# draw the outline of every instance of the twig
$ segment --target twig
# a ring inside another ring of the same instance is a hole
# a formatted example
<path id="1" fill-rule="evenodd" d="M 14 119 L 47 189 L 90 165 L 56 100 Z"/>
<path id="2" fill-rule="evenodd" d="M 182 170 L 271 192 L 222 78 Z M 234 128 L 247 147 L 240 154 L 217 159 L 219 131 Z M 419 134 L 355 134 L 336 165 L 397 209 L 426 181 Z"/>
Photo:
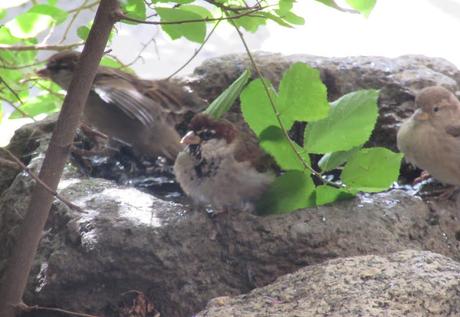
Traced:
<path id="1" fill-rule="evenodd" d="M 21 169 L 21 167 L 15 162 L 7 159 L 1 158 L 0 159 L 0 166 L 5 166 L 11 168 L 17 169 Z"/>
<path id="2" fill-rule="evenodd" d="M 174 21 L 147 21 L 139 19 L 129 17 L 120 11 L 114 14 L 116 17 L 123 20 L 134 22 L 142 24 L 163 25 L 170 25 L 190 23 L 203 22 L 209 22 L 227 20 L 232 20 L 237 19 L 244 16 L 250 16 L 254 13 L 260 11 L 265 8 L 260 8 L 256 9 L 250 10 L 244 13 L 239 14 L 220 18 L 212 18 L 194 19 Z"/>
<path id="3" fill-rule="evenodd" d="M 263 79 L 262 73 L 257 65 L 253 56 L 246 41 L 245 42 L 244 36 L 236 24 L 232 21 L 231 21 L 239 36 L 245 48 L 246 52 L 253 67 L 261 81 L 275 116 L 284 136 L 292 150 L 295 154 L 303 166 L 305 170 L 308 170 L 319 179 L 324 183 L 336 187 L 342 187 L 337 184 L 328 180 L 323 178 L 322 175 L 315 170 L 303 159 L 301 155 L 297 150 L 293 142 L 289 136 L 288 132 L 284 124 L 281 119 L 281 115 L 277 109 L 268 87 Z"/>
<path id="4" fill-rule="evenodd" d="M 29 64 L 22 65 L 16 66 L 9 64 L 10 65 L 2 64 L 0 66 L 0 68 L 14 70 L 20 69 L 27 68 L 39 65 L 44 63 L 46 61 L 39 61 Z"/>
<path id="5" fill-rule="evenodd" d="M 217 21 L 217 22 L 212 29 L 203 42 L 200 46 L 194 53 L 182 66 L 169 76 L 168 75 L 167 80 L 171 79 L 171 78 L 177 74 L 187 66 L 199 53 L 205 45 L 212 35 L 221 21 Z"/>
<path id="6" fill-rule="evenodd" d="M 74 13 L 73 14 L 66 28 L 60 41 L 59 40 L 59 44 L 63 43 L 67 38 L 68 33 L 70 30 L 76 19 L 81 12 L 81 11 L 85 9 L 85 5 L 87 4 L 89 0 L 85 0 L 80 7 L 77 8 L 68 12 L 69 14 L 72 13 Z M 96 5 L 98 2 L 97 0 Z"/>
<path id="7" fill-rule="evenodd" d="M 82 317 L 97 317 L 99 316 L 87 314 L 69 311 L 67 310 L 57 308 L 45 307 L 41 307 L 36 305 L 34 306 L 30 306 L 23 304 L 24 305 L 20 305 L 19 310 L 26 311 L 24 312 L 43 311 L 56 312 L 73 316 Z"/>
<path id="8" fill-rule="evenodd" d="M 2 82 L 7 88 L 15 97 L 21 104 L 22 105 L 24 104 L 20 97 L 19 96 L 14 89 L 12 89 L 6 81 L 0 75 L 0 82 Z M 12 103 L 9 103 L 11 106 L 25 117 L 32 119 L 35 122 L 37 122 L 34 118 L 26 113 L 18 107 Z"/>
<path id="9" fill-rule="evenodd" d="M 44 44 L 28 45 L 16 45 L 0 44 L 0 50 L 18 51 L 39 50 L 44 50 L 61 51 L 71 49 L 80 46 L 84 44 L 84 42 L 77 42 L 79 43 L 63 44 L 62 45 L 56 44 L 48 44 L 42 45 Z"/>
<path id="10" fill-rule="evenodd" d="M 52 195 L 56 198 L 61 201 L 65 204 L 70 208 L 82 213 L 86 213 L 82 208 L 76 205 L 60 195 L 60 194 L 53 190 L 45 183 L 34 173 L 16 156 L 10 151 L 8 149 L 4 149 L 9 156 L 13 159 L 14 163 L 18 165 L 20 168 L 28 174 L 38 183 Z M 13 163 L 13 162 L 9 161 L 9 162 Z"/>
<path id="11" fill-rule="evenodd" d="M 100 1 L 98 0 L 90 4 L 86 5 L 83 4 L 83 5 L 79 7 L 68 11 L 69 14 L 79 11 L 92 8 L 98 5 Z M 85 4 L 87 2 L 86 0 Z"/>

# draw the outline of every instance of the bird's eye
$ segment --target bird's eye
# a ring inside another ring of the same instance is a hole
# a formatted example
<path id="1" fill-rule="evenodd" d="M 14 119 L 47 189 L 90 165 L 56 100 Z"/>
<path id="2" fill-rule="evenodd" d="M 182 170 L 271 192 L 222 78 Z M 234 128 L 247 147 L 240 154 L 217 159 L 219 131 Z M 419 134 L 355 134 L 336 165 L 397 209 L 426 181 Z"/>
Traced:
<path id="1" fill-rule="evenodd" d="M 205 141 L 206 140 L 208 140 L 214 137 L 215 135 L 215 131 L 213 130 L 204 130 L 200 132 L 199 135 L 200 138 Z"/>
<path id="2" fill-rule="evenodd" d="M 437 106 L 436 106 L 433 108 L 433 112 L 437 112 L 441 109 Z"/>

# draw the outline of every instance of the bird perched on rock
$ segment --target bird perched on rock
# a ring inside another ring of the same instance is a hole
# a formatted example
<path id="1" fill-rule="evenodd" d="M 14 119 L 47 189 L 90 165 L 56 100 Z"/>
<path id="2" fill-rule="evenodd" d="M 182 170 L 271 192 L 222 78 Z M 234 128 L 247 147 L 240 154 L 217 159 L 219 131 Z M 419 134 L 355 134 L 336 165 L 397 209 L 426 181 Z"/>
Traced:
<path id="1" fill-rule="evenodd" d="M 172 160 L 183 147 L 180 143 L 180 136 L 174 127 L 181 123 L 186 116 L 198 112 L 204 106 L 204 102 L 178 81 L 158 80 L 143 80 L 132 74 L 117 69 L 99 66 L 87 102 L 83 115 L 82 121 L 110 137 L 120 140 L 131 145 L 136 152 L 151 157 L 161 155 Z M 49 78 L 67 91 L 81 53 L 70 51 L 64 51 L 50 57 L 45 68 L 36 72 L 42 77 Z"/>
<path id="2" fill-rule="evenodd" d="M 190 129 L 180 141 L 188 146 L 179 154 L 174 165 L 174 171 L 177 179 L 185 193 L 191 197 L 196 203 L 209 204 L 219 213 L 230 209 L 236 209 L 252 211 L 256 202 L 261 195 L 275 179 L 275 174 L 271 167 L 271 158 L 260 149 L 254 136 L 244 133 L 244 129 L 237 128 L 235 124 L 223 119 L 217 120 L 206 114 L 198 114 L 191 120 Z"/>
<path id="3" fill-rule="evenodd" d="M 460 103 L 453 93 L 443 87 L 437 86 L 422 89 L 416 97 L 415 102 L 418 108 L 411 117 L 404 122 L 400 128 L 397 135 L 397 145 L 400 151 L 404 153 L 407 161 L 428 172 L 436 179 L 444 183 L 458 186 L 460 183 Z"/>

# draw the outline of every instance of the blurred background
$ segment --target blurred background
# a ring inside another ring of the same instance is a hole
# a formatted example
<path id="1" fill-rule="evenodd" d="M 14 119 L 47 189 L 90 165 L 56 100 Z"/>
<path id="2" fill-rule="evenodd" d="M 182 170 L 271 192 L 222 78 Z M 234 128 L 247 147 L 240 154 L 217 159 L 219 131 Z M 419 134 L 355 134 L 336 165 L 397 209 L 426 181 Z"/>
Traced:
<path id="1" fill-rule="evenodd" d="M 456 31 L 460 29 L 460 0 L 379 0 L 369 17 L 337 11 L 314 1 L 301 0 L 296 4 L 294 12 L 305 18 L 305 25 L 290 29 L 281 27 L 273 22 L 261 27 L 256 34 L 247 33 L 246 37 L 252 50 L 276 52 L 284 54 L 305 54 L 329 56 L 374 55 L 392 57 L 407 54 L 421 54 L 433 57 L 443 57 L 460 67 L 460 55 L 457 49 Z M 183 39 L 172 41 L 159 27 L 150 25 L 135 25 L 117 24 L 117 33 L 111 45 L 112 53 L 125 63 L 135 62 L 131 67 L 143 78 L 160 78 L 169 76 L 185 63 L 193 54 L 199 45 Z M 178 76 L 190 74 L 194 68 L 208 58 L 225 54 L 243 52 L 243 47 L 233 28 L 226 23 L 222 23 L 199 54 L 185 69 L 180 72 Z M 26 119 L 8 120 L 6 115 L 0 126 L 0 146 L 7 144 L 15 129 L 30 120 Z M 85 25 L 93 18 L 95 9 L 79 16 L 73 28 Z M 5 22 L 19 13 L 27 10 L 30 6 L 24 6 L 13 9 L 1 22 Z M 75 0 L 59 0 L 59 6 L 70 10 L 78 5 Z M 56 31 L 48 38 L 48 43 L 56 43 L 63 35 Z M 74 30 L 69 32 L 66 42 L 71 43 L 79 40 Z M 42 52 L 40 56 L 43 60 L 54 52 Z M 5 105 L 6 113 L 13 111 Z M 345 6 L 344 1 L 337 1 L 338 4 Z M 136 58 L 142 50 L 140 58 Z"/>

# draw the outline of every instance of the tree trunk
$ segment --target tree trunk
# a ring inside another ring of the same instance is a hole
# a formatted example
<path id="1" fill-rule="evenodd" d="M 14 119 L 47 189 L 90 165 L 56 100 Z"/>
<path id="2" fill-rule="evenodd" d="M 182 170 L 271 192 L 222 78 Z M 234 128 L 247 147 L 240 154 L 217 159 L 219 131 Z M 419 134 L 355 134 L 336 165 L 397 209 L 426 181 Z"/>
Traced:
<path id="1" fill-rule="evenodd" d="M 56 190 L 74 138 L 75 132 L 79 124 L 81 115 L 99 63 L 102 56 L 112 28 L 116 20 L 115 13 L 119 8 L 117 0 L 101 0 L 95 19 L 82 53 L 80 61 L 63 104 L 62 109 L 41 169 L 38 177 L 52 189 Z M 15 249 L 9 260 L 0 289 L 0 317 L 14 317 L 21 302 L 35 254 L 40 241 L 53 199 L 52 195 L 40 184 L 36 184 L 34 188 L 28 208 L 27 214 L 21 227 Z"/>

